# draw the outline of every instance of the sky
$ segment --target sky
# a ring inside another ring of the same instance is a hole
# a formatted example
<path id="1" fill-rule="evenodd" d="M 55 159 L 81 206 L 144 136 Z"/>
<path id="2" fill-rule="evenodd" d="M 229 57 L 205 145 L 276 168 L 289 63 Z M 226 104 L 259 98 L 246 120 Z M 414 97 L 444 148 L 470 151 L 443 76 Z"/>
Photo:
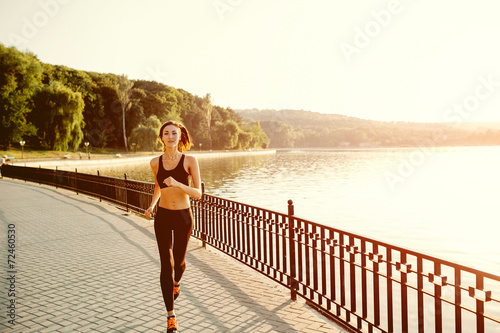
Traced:
<path id="1" fill-rule="evenodd" d="M 41 62 L 66 66 L 80 70 L 127 75 L 131 79 L 154 80 L 199 96 L 211 94 L 213 104 L 234 109 L 291 109 L 344 115 L 366 119 L 389 121 L 434 122 L 500 121 L 500 19 L 500 2 L 493 0 L 457 1 L 449 0 L 344 0 L 147 0 L 139 1 L 119 0 L 0 0 L 0 43 L 35 53 Z"/>

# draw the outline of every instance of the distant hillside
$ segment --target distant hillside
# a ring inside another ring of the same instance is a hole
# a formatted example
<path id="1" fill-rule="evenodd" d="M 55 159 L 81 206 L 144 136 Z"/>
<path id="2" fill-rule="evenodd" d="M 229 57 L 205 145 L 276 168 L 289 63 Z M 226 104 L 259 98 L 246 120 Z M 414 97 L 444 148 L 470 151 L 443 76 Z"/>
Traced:
<path id="1" fill-rule="evenodd" d="M 322 127 L 326 126 L 343 127 L 372 126 L 384 123 L 380 122 L 352 117 L 336 114 L 324 114 L 316 112 L 300 110 L 292 110 L 288 109 L 280 110 L 264 109 L 266 110 L 250 109 L 246 109 L 242 110 L 234 110 L 245 119 L 252 119 L 256 121 L 280 121 L 295 127 L 308 127 L 313 128 L 318 126 Z"/>
<path id="2" fill-rule="evenodd" d="M 489 130 L 487 129 L 496 130 L 500 130 L 500 122 L 464 122 L 459 124 L 456 126 L 461 128 L 475 131 L 480 130 Z"/>
<path id="3" fill-rule="evenodd" d="M 234 110 L 246 121 L 259 121 L 270 140 L 270 147 L 280 148 L 297 147 L 335 147 L 418 146 L 456 146 L 479 145 L 500 145 L 500 123 L 467 123 L 459 124 L 441 123 L 388 122 L 369 120 L 335 114 L 324 114 L 316 112 L 300 110 L 268 110 L 247 109 L 243 110 Z"/>

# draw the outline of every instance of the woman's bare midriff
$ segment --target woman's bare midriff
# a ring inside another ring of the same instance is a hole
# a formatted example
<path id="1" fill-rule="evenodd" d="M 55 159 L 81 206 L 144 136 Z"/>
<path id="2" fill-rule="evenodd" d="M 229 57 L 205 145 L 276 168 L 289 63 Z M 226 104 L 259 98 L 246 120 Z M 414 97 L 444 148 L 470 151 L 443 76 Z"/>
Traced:
<path id="1" fill-rule="evenodd" d="M 159 206 L 166 209 L 173 210 L 180 210 L 185 209 L 190 207 L 190 202 L 189 197 L 186 193 L 181 190 L 177 188 L 162 188 L 161 191 L 161 195 L 159 201 Z"/>

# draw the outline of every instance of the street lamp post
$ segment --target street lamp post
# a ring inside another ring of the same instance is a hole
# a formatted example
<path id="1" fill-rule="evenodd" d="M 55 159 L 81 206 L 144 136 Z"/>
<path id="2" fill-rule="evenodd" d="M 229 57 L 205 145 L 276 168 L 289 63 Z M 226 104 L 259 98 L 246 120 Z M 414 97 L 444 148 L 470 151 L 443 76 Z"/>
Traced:
<path id="1" fill-rule="evenodd" d="M 24 140 L 19 142 L 22 148 L 22 160 L 24 157 L 24 146 L 26 142 Z"/>
<path id="2" fill-rule="evenodd" d="M 89 142 L 84 142 L 84 144 L 86 148 L 86 152 L 89 159 L 90 159 L 89 151 L 88 150 Z"/>

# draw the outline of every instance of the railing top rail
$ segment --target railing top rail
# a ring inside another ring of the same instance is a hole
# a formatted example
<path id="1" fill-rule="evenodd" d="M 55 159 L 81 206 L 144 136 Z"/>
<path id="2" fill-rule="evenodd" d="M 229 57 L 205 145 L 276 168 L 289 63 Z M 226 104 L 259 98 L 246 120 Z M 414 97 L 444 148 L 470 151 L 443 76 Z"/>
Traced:
<path id="1" fill-rule="evenodd" d="M 38 167 L 28 166 L 9 165 L 5 165 L 4 167 L 9 168 L 20 168 L 37 170 L 48 171 L 56 171 L 59 173 L 67 172 L 68 173 L 72 173 L 76 172 L 71 170 L 53 169 L 47 169 Z M 88 174 L 84 173 L 88 176 L 94 176 L 104 178 L 119 180 L 123 181 L 124 179 L 125 178 L 119 177 L 107 176 L 91 174 Z M 127 179 L 127 181 L 138 183 L 151 185 L 155 185 L 155 183 L 153 182 L 144 181 L 132 179 Z M 84 174 L 83 172 L 79 174 Z"/>
<path id="2" fill-rule="evenodd" d="M 255 206 L 248 204 L 243 203 L 229 199 L 219 197 L 205 193 L 203 195 L 206 197 L 223 200 L 224 201 L 230 203 L 239 205 L 259 210 L 268 212 L 276 215 L 280 215 L 284 216 L 288 215 L 287 213 L 279 212 L 275 211 L 265 208 Z"/>

